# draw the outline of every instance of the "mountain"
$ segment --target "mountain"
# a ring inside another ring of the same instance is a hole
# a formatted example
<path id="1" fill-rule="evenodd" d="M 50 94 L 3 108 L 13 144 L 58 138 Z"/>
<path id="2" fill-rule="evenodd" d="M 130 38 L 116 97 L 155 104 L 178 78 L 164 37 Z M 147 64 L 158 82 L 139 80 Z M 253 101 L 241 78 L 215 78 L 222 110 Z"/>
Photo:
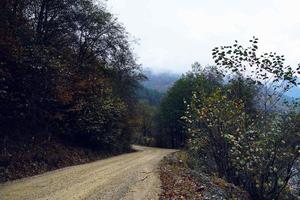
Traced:
<path id="1" fill-rule="evenodd" d="M 176 81 L 180 78 L 181 75 L 179 74 L 163 72 L 164 73 L 155 73 L 150 70 L 145 70 L 144 73 L 147 77 L 149 79 L 145 81 L 141 84 L 145 87 L 151 89 L 156 90 L 160 92 L 165 93 L 174 83 Z"/>
<path id="2" fill-rule="evenodd" d="M 155 106 L 159 106 L 161 100 L 165 94 L 166 93 L 160 92 L 154 89 L 150 89 L 142 85 L 138 88 L 136 95 L 137 93 L 137 98 L 140 100 L 147 101 L 150 105 Z"/>
<path id="3" fill-rule="evenodd" d="M 285 95 L 292 98 L 300 98 L 300 87 L 295 87 L 291 89 L 285 94 Z"/>

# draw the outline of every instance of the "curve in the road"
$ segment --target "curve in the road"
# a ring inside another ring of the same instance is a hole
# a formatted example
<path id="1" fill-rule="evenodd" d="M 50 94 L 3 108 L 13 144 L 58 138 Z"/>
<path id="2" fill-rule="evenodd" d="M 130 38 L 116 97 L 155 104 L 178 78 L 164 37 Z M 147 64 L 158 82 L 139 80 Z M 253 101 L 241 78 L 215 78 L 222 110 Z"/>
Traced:
<path id="1" fill-rule="evenodd" d="M 36 176 L 7 183 L 0 185 L 0 194 L 1 200 L 60 200 L 75 199 L 73 200 L 90 199 L 110 199 L 123 199 L 127 200 L 138 199 L 158 199 L 158 195 L 160 191 L 160 182 L 157 171 L 159 161 L 166 155 L 175 151 L 173 150 L 134 146 L 141 151 L 138 152 L 126 154 L 103 160 L 97 161 L 92 163 L 69 167 L 57 170 Z"/>

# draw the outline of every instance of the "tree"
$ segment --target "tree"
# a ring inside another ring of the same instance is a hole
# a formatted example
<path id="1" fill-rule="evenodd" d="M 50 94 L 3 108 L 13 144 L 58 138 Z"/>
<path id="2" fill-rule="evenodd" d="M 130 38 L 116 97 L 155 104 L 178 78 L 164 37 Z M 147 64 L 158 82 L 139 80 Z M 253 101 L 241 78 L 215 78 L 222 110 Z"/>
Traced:
<path id="1" fill-rule="evenodd" d="M 196 63 L 192 67 L 192 71 L 184 75 L 171 87 L 162 101 L 158 113 L 158 125 L 159 131 L 158 140 L 160 141 L 160 145 L 175 148 L 181 147 L 185 145 L 186 139 L 184 123 L 182 122 L 181 118 L 184 114 L 186 107 L 186 102 L 190 102 L 192 95 L 194 90 L 198 89 L 203 91 L 205 93 L 209 93 L 214 90 L 214 88 L 220 85 L 221 78 L 216 68 L 209 66 L 205 68 L 201 68 L 200 64 Z"/>
<path id="2" fill-rule="evenodd" d="M 229 80 L 228 84 L 226 84 L 224 89 L 226 90 L 227 96 L 228 96 L 230 100 L 242 100 L 244 104 L 244 108 L 246 113 L 250 116 L 250 115 L 254 117 L 257 113 L 257 106 L 254 101 L 256 95 L 259 91 L 259 87 L 253 84 L 253 80 L 249 79 L 246 79 L 240 75 Z"/>
<path id="3" fill-rule="evenodd" d="M 14 141 L 24 143 L 35 143 L 66 135 L 77 141 L 84 136 L 87 146 L 98 146 L 100 150 L 106 148 L 118 150 L 128 149 L 131 135 L 127 125 L 131 114 L 130 110 L 136 101 L 135 92 L 138 83 L 143 77 L 130 47 L 129 37 L 125 29 L 105 7 L 102 3 L 95 5 L 92 0 L 44 0 L 22 1 L 14 0 L 10 1 L 4 0 L 1 4 L 1 27 L 0 50 L 1 54 L 0 107 L 1 141 Z"/>
<path id="4" fill-rule="evenodd" d="M 259 101 L 265 114 L 269 111 L 276 108 L 278 101 L 282 98 L 283 94 L 291 88 L 297 85 L 297 70 L 300 74 L 300 63 L 297 69 L 294 69 L 290 66 L 284 65 L 285 59 L 283 55 L 277 55 L 277 52 L 264 53 L 259 56 L 257 52 L 258 48 L 258 39 L 254 37 L 250 41 L 251 45 L 248 47 L 243 47 L 236 40 L 234 45 L 230 46 L 223 46 L 214 48 L 212 52 L 213 58 L 218 67 L 224 69 L 228 72 L 226 76 L 237 76 L 242 77 L 260 89 L 256 95 L 257 101 Z"/>
<path id="5" fill-rule="evenodd" d="M 135 109 L 136 109 L 135 114 L 135 118 L 133 118 L 133 123 L 135 128 L 134 135 L 134 142 L 139 144 L 146 145 L 154 146 L 155 145 L 155 141 L 154 137 L 156 133 L 157 126 L 156 121 L 157 107 L 156 107 L 152 105 L 148 102 L 144 100 L 140 100 L 137 105 Z"/>

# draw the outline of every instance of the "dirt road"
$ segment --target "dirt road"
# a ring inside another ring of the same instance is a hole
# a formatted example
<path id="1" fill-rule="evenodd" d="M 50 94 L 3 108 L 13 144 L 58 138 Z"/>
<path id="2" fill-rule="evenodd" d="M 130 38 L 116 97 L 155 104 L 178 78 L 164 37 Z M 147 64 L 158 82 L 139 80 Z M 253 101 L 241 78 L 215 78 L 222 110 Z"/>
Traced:
<path id="1" fill-rule="evenodd" d="M 134 146 L 142 151 L 122 155 L 107 159 L 87 164 L 69 167 L 50 172 L 36 176 L 7 183 L 0 185 L 0 200 L 33 200 L 37 199 L 44 200 L 92 199 L 105 199 L 109 200 L 113 199 L 120 200 L 118 199 L 130 200 L 134 199 L 138 200 L 157 199 L 160 191 L 160 181 L 157 172 L 157 167 L 160 160 L 166 155 L 175 150 L 171 150 Z"/>

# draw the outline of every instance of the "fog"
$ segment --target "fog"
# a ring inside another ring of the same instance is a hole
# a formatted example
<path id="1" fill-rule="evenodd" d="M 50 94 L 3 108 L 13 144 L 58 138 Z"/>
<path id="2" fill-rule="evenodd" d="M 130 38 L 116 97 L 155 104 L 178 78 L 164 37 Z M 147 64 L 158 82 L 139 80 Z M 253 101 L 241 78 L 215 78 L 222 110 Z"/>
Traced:
<path id="1" fill-rule="evenodd" d="M 107 5 L 109 11 L 113 12 L 120 22 L 124 24 L 130 34 L 132 40 L 137 40 L 138 44 L 134 45 L 136 55 L 143 67 L 151 69 L 156 72 L 167 71 L 179 73 L 185 72 L 190 69 L 190 65 L 195 61 L 199 61 L 202 65 L 213 64 L 211 57 L 211 49 L 217 46 L 232 44 L 236 40 L 245 43 L 254 36 L 258 37 L 260 41 L 259 47 L 262 52 L 274 51 L 286 55 L 287 63 L 294 66 L 300 62 L 300 13 L 298 10 L 300 6 L 300 1 L 296 0 L 268 0 L 262 1 L 256 0 L 250 1 L 228 0 L 213 0 L 209 1 L 199 0 L 186 0 L 186 1 L 174 0 L 108 0 Z"/>

